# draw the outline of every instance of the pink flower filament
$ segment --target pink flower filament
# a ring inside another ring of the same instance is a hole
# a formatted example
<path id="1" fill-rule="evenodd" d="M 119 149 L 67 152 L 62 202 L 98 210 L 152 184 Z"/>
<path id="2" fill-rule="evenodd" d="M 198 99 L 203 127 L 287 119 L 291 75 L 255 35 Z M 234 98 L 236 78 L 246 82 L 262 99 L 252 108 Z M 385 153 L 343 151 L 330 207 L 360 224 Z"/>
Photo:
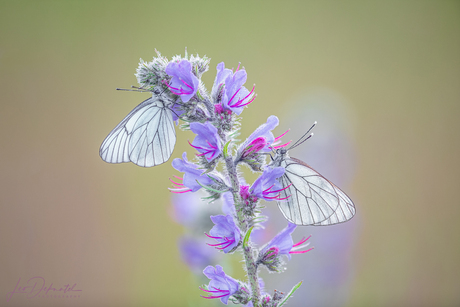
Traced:
<path id="1" fill-rule="evenodd" d="M 254 101 L 257 95 L 253 95 L 255 96 L 248 102 L 244 104 L 242 104 L 244 101 L 245 100 L 253 94 L 255 87 L 255 85 L 254 85 L 251 91 L 248 95 L 243 98 L 238 100 L 236 103 L 232 104 L 231 103 L 231 102 L 236 95 L 241 89 L 241 88 L 237 90 L 230 100 L 228 104 L 229 106 L 233 108 L 236 107 L 242 107 L 247 105 Z"/>
<path id="2" fill-rule="evenodd" d="M 211 290 L 207 290 L 200 287 L 198 287 L 202 290 L 206 292 L 211 293 L 211 295 L 207 296 L 202 296 L 203 298 L 210 299 L 220 298 L 226 296 L 227 296 L 231 293 L 230 292 L 229 290 L 224 290 L 218 289 L 214 287 L 212 288 L 216 290 L 215 291 Z M 223 294 L 221 295 L 213 295 L 213 293 L 219 294 Z"/>
<path id="3" fill-rule="evenodd" d="M 170 177 L 169 179 L 173 184 L 174 188 L 168 188 L 172 193 L 179 194 L 188 192 L 193 191 L 182 184 L 184 183 L 180 183 L 173 181 Z M 174 177 L 178 179 L 183 180 L 181 177 L 175 176 Z"/>
<path id="4" fill-rule="evenodd" d="M 302 240 L 297 243 L 293 245 L 293 248 L 298 249 L 300 249 L 309 245 L 309 243 L 308 243 L 305 245 L 301 246 L 301 244 L 305 243 L 311 236 L 310 234 L 310 236 L 306 238 L 302 238 Z M 293 250 L 295 251 L 290 251 L 289 254 L 302 254 L 310 251 L 314 249 L 313 247 L 309 249 L 304 251 L 299 251 Z"/>
<path id="5" fill-rule="evenodd" d="M 274 184 L 270 187 L 262 192 L 262 193 L 266 199 L 284 200 L 290 197 L 292 195 L 286 196 L 288 197 L 281 198 L 281 194 L 280 192 L 285 190 L 289 188 L 292 184 L 292 183 L 286 187 L 278 190 L 272 191 L 269 190 L 273 188 Z M 267 195 L 271 194 L 274 193 L 278 193 L 277 195 L 273 196 L 269 196 Z"/>
<path id="6" fill-rule="evenodd" d="M 211 236 L 206 233 L 204 234 L 210 238 L 212 238 L 218 240 L 223 240 L 225 241 L 217 244 L 211 244 L 207 243 L 207 245 L 215 247 L 222 250 L 228 247 L 234 243 L 235 241 L 234 239 L 230 239 L 226 237 L 217 237 Z M 224 245 L 226 246 L 221 246 Z M 221 247 L 216 247 L 219 246 Z"/>

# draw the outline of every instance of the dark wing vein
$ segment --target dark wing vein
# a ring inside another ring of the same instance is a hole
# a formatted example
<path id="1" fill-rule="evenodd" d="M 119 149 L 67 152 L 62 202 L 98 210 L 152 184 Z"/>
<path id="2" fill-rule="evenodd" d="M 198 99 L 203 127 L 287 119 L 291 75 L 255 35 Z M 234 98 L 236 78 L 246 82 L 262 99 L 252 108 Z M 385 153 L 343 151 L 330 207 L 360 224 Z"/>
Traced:
<path id="1" fill-rule="evenodd" d="M 292 185 L 281 193 L 282 197 L 291 196 L 286 200 L 278 202 L 279 208 L 288 220 L 299 225 L 329 225 L 343 222 L 353 217 L 355 210 L 353 203 L 344 192 L 305 163 L 295 158 L 286 158 L 281 164 L 285 164 L 285 172 L 280 181 L 284 189 L 290 184 Z"/>

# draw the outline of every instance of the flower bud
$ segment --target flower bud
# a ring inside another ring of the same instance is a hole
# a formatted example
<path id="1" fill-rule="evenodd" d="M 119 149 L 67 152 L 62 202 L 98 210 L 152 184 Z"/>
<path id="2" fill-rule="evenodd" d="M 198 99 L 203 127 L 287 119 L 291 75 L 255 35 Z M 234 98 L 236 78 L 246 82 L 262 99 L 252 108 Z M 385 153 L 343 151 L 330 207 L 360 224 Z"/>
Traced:
<path id="1" fill-rule="evenodd" d="M 142 88 L 151 89 L 157 86 L 162 85 L 163 80 L 168 78 L 165 72 L 166 67 L 168 63 L 168 58 L 164 57 L 158 52 L 157 53 L 158 56 L 153 58 L 152 62 L 145 62 L 141 59 L 135 75 L 139 83 Z"/>
<path id="2" fill-rule="evenodd" d="M 261 254 L 260 253 L 259 258 L 257 262 L 262 264 L 266 266 L 269 271 L 275 272 L 279 272 L 282 263 L 281 262 L 279 255 L 279 248 L 275 246 L 273 246 Z"/>

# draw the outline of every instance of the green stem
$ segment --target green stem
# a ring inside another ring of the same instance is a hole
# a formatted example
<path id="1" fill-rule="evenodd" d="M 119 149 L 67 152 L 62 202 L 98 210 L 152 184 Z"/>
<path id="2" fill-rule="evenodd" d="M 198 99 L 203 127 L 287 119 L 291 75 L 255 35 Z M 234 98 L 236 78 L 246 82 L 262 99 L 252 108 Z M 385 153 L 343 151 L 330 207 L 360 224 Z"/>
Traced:
<path id="1" fill-rule="evenodd" d="M 248 230 L 248 224 L 245 217 L 242 209 L 243 205 L 240 197 L 239 190 L 240 190 L 238 177 L 235 165 L 231 155 L 226 155 L 225 160 L 228 175 L 230 179 L 232 188 L 232 193 L 237 214 L 238 223 L 241 230 L 246 233 L 245 240 L 245 244 L 243 244 L 243 249 L 248 278 L 252 291 L 252 301 L 254 307 L 259 307 L 260 295 L 260 289 L 258 281 L 258 267 L 254 258 L 254 253 L 250 243 L 249 236 L 250 232 L 252 228 Z"/>

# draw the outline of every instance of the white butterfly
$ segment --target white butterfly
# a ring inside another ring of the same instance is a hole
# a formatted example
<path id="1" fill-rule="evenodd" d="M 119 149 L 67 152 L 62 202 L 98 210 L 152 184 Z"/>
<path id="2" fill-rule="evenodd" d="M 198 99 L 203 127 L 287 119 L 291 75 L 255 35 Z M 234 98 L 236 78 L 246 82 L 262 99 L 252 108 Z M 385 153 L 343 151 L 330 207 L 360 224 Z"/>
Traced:
<path id="1" fill-rule="evenodd" d="M 173 151 L 176 140 L 176 136 L 171 108 L 173 102 L 155 92 L 152 97 L 142 102 L 127 115 L 110 133 L 103 142 L 100 149 L 100 155 L 103 160 L 109 163 L 113 163 L 132 162 L 138 166 L 147 167 L 155 166 L 166 162 L 170 157 Z"/>
<path id="2" fill-rule="evenodd" d="M 340 189 L 304 162 L 295 158 L 289 157 L 286 149 L 281 148 L 276 151 L 276 155 L 271 165 L 276 167 L 280 166 L 285 169 L 285 173 L 278 179 L 284 189 L 281 193 L 280 198 L 289 197 L 285 200 L 277 202 L 281 211 L 287 220 L 298 225 L 325 226 L 344 222 L 350 219 L 355 215 L 356 211 L 355 207 L 351 199 Z M 289 150 L 301 144 L 314 134 L 310 134 L 307 138 L 303 137 L 289 148 Z M 304 136 L 315 126 L 314 124 Z"/>

